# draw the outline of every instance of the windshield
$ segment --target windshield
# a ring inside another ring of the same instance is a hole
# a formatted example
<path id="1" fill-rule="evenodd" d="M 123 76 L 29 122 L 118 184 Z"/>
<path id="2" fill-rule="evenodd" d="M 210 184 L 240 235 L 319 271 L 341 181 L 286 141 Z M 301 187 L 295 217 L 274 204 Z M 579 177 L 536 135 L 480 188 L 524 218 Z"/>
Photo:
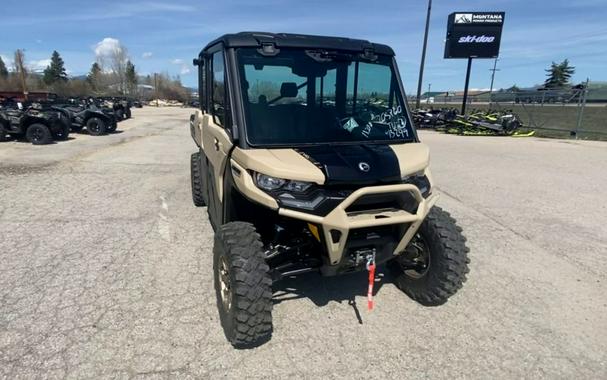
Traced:
<path id="1" fill-rule="evenodd" d="M 273 57 L 262 56 L 255 48 L 242 48 L 237 51 L 244 105 L 247 121 L 247 138 L 251 145 L 287 145 L 329 143 L 392 142 L 415 139 L 404 105 L 392 64 L 392 58 L 388 56 L 376 56 L 366 59 L 357 54 L 297 49 L 282 49 Z"/>

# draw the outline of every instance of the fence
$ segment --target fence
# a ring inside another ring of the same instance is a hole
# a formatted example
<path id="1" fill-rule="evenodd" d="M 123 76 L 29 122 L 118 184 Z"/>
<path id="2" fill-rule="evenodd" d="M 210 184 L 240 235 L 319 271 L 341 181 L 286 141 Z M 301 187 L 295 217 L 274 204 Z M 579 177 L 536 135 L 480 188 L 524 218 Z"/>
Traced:
<path id="1" fill-rule="evenodd" d="M 569 90 L 537 90 L 488 92 L 473 94 L 469 96 L 467 110 L 471 112 L 476 109 L 486 110 L 487 109 L 510 110 L 520 117 L 526 128 L 536 130 L 536 135 L 548 137 L 607 140 L 607 82 L 592 82 L 588 81 L 585 85 Z M 429 98 L 422 98 L 422 108 L 439 108 L 446 107 L 459 109 L 463 100 L 461 95 L 440 95 Z"/>

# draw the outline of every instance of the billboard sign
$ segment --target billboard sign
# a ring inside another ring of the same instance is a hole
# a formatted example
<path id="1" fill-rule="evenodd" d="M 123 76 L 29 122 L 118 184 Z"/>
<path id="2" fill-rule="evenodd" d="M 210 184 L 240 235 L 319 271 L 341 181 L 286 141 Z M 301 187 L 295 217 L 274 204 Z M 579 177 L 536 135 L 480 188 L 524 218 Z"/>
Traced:
<path id="1" fill-rule="evenodd" d="M 447 33 L 445 45 L 444 58 L 493 58 L 498 57 L 505 12 L 454 12 L 449 15 L 447 29 Z"/>

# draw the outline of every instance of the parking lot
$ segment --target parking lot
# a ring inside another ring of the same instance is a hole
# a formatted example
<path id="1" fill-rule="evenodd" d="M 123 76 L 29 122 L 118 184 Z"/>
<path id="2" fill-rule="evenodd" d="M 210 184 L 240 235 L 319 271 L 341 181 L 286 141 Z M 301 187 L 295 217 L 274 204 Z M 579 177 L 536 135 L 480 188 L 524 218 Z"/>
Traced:
<path id="1" fill-rule="evenodd" d="M 392 284 L 387 272 L 377 287 L 376 310 L 366 311 L 366 274 L 329 278 L 311 274 L 275 285 L 274 332 L 271 342 L 252 350 L 234 350 L 224 338 L 218 319 L 212 280 L 212 232 L 204 210 L 193 207 L 190 190 L 189 157 L 194 150 L 187 125 L 190 109 L 149 107 L 133 110 L 133 118 L 119 124 L 119 133 L 98 137 L 75 133 L 71 140 L 41 147 L 16 141 L 0 144 L 0 378 L 127 378 L 131 377 L 250 378 L 534 378 L 607 378 L 607 143 L 526 138 L 468 137 L 421 132 L 422 140 L 431 146 L 433 176 L 441 196 L 438 204 L 453 213 L 463 227 L 471 252 L 471 270 L 464 288 L 444 306 L 429 309 L 412 302 Z"/>

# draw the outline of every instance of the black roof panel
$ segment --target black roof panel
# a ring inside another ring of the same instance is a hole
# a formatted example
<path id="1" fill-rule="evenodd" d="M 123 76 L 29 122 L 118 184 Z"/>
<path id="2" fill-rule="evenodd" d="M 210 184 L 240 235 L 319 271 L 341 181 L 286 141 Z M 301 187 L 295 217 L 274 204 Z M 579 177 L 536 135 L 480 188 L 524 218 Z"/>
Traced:
<path id="1" fill-rule="evenodd" d="M 216 44 L 222 42 L 225 47 L 257 47 L 264 43 L 274 43 L 277 48 L 283 47 L 304 48 L 312 48 L 331 49 L 353 51 L 361 51 L 371 48 L 376 54 L 394 55 L 393 50 L 387 45 L 372 43 L 366 40 L 352 39 L 348 38 L 282 33 L 252 32 L 240 32 L 232 34 L 226 34 L 210 42 L 203 50 L 204 51 Z"/>

